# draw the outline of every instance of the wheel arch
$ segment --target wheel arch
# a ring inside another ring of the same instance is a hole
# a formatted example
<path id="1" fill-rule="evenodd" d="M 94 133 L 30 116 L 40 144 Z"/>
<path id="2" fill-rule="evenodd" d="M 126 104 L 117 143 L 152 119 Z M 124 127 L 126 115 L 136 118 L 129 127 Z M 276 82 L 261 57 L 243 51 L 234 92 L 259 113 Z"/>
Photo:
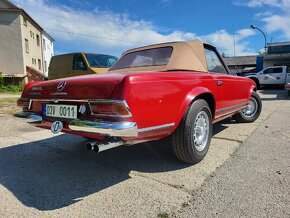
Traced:
<path id="1" fill-rule="evenodd" d="M 260 82 L 258 78 L 254 77 L 247 77 L 250 79 L 255 82 L 256 88 L 257 89 L 259 89 L 260 85 Z"/>
<path id="2" fill-rule="evenodd" d="M 194 89 L 189 93 L 188 93 L 181 105 L 179 115 L 176 121 L 176 127 L 178 126 L 182 118 L 186 113 L 191 104 L 195 101 L 199 99 L 204 99 L 208 104 L 210 108 L 212 114 L 212 118 L 214 118 L 215 114 L 216 104 L 216 100 L 214 94 L 208 89 L 203 87 L 199 87 Z"/>

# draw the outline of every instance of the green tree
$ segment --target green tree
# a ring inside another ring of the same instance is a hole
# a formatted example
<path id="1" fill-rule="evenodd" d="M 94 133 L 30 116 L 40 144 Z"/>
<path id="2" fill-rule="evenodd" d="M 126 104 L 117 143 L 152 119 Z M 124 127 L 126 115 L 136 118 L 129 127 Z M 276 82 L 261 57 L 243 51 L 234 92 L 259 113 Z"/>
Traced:
<path id="1" fill-rule="evenodd" d="M 223 51 L 222 54 L 223 59 L 224 58 L 228 57 Z"/>

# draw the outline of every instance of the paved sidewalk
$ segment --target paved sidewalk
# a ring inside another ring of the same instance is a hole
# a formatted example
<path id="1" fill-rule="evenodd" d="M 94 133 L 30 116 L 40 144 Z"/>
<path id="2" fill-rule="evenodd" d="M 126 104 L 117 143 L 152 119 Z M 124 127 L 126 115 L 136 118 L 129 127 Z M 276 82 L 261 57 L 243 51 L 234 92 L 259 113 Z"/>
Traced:
<path id="1" fill-rule="evenodd" d="M 200 190 L 195 194 L 188 207 L 184 208 L 181 212 L 174 214 L 178 217 L 276 217 L 283 218 L 290 217 L 290 101 L 285 101 L 279 108 L 266 119 L 240 147 L 235 154 L 232 159 L 230 159 L 208 179 Z"/>

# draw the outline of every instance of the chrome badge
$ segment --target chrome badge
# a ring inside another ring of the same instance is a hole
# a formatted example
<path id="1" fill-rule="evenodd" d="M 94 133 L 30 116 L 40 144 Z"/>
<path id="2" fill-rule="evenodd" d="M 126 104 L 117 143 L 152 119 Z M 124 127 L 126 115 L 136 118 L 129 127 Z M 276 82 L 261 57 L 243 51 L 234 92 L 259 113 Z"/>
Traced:
<path id="1" fill-rule="evenodd" d="M 66 81 L 64 81 L 60 82 L 57 86 L 57 91 L 59 91 L 59 92 L 63 90 L 64 89 L 66 85 Z"/>
<path id="2" fill-rule="evenodd" d="M 54 121 L 52 124 L 51 128 L 51 132 L 55 134 L 56 134 L 62 131 L 63 127 L 63 123 L 60 121 Z"/>

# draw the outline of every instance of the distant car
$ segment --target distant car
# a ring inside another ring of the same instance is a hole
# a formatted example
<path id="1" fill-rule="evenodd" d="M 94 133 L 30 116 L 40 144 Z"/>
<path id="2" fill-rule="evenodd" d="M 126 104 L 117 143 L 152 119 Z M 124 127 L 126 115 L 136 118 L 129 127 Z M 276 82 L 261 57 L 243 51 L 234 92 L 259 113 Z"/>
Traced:
<path id="1" fill-rule="evenodd" d="M 284 86 L 285 83 L 290 83 L 290 73 L 288 73 L 288 70 L 286 66 L 272 66 L 274 67 L 270 67 L 266 68 L 259 72 L 255 74 L 247 74 L 246 77 L 251 79 L 256 83 L 256 87 L 258 88 L 262 86 L 276 85 L 283 86 Z"/>
<path id="2" fill-rule="evenodd" d="M 83 75 L 90 74 L 100 74 L 108 72 L 106 71 L 118 60 L 115 56 L 100 54 L 88 53 L 80 52 L 78 53 L 74 53 L 58 55 L 52 57 L 49 67 L 48 80 L 63 78 L 67 77 Z"/>
<path id="3" fill-rule="evenodd" d="M 18 104 L 37 127 L 49 129 L 54 133 L 63 132 L 87 137 L 93 140 L 87 144 L 88 149 L 98 152 L 122 145 L 130 145 L 159 139 L 170 136 L 174 153 L 180 160 L 190 163 L 198 163 L 205 157 L 211 141 L 213 124 L 230 116 L 234 116 L 238 122 L 253 122 L 259 117 L 262 105 L 254 83 L 251 79 L 229 75 L 228 70 L 221 57 L 213 46 L 197 41 L 177 42 L 158 44 L 130 50 L 124 53 L 120 59 L 111 67 L 107 74 L 83 76 L 29 84 L 25 88 Z"/>
<path id="4" fill-rule="evenodd" d="M 243 71 L 237 72 L 238 77 L 239 76 L 253 75 L 257 73 L 256 68 L 257 67 L 247 67 L 242 70 Z"/>

